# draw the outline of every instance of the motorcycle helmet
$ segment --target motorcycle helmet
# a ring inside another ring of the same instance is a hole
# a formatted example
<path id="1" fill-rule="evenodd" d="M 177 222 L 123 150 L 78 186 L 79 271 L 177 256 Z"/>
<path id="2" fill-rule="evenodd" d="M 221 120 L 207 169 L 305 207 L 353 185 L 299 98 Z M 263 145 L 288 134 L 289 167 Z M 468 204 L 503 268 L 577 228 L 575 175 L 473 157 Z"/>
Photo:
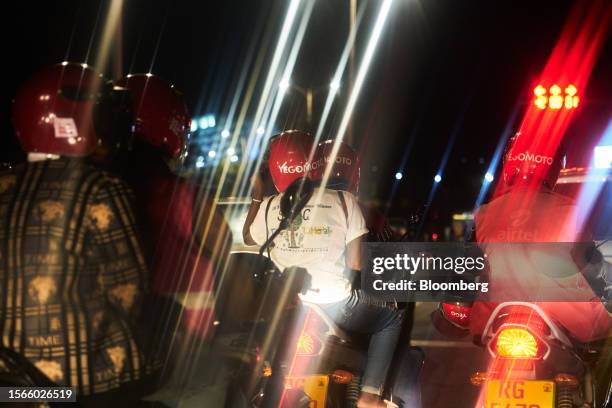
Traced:
<path id="1" fill-rule="evenodd" d="M 525 133 L 517 132 L 508 142 L 503 157 L 503 178 L 506 186 L 511 187 L 519 184 L 523 185 L 536 186 L 543 185 L 551 189 L 554 187 L 559 176 L 561 169 L 565 167 L 565 146 L 562 142 L 557 146 L 553 146 L 543 138 L 539 138 L 540 142 L 534 139 L 530 138 Z"/>
<path id="2" fill-rule="evenodd" d="M 359 191 L 360 170 L 359 163 L 359 157 L 354 149 L 344 142 L 340 142 L 339 149 L 334 159 L 331 156 L 334 144 L 334 140 L 327 140 L 318 144 L 315 150 L 311 167 L 310 177 L 316 182 L 322 182 L 327 169 L 330 168 L 329 175 L 326 185 L 327 188 L 348 191 L 354 193 Z"/>
<path id="3" fill-rule="evenodd" d="M 313 137 L 308 133 L 297 130 L 289 130 L 281 133 L 273 137 L 270 142 L 268 164 L 270 174 L 274 185 L 278 192 L 284 192 L 287 187 L 295 180 L 302 177 L 309 176 L 310 166 L 309 158 L 313 143 Z"/>
<path id="4" fill-rule="evenodd" d="M 133 121 L 133 134 L 134 138 L 161 153 L 167 161 L 181 161 L 185 158 L 188 137 L 190 130 L 190 117 L 185 103 L 182 94 L 166 81 L 156 75 L 148 74 L 131 74 L 115 82 L 115 86 L 127 89 L 131 98 Z"/>
<path id="5" fill-rule="evenodd" d="M 100 137 L 97 133 L 94 124 L 94 112 L 103 81 L 103 77 L 85 64 L 63 62 L 40 71 L 20 87 L 13 102 L 12 113 L 12 121 L 17 138 L 23 150 L 28 153 L 38 153 L 80 157 L 86 156 L 93 152 L 99 142 Z"/>

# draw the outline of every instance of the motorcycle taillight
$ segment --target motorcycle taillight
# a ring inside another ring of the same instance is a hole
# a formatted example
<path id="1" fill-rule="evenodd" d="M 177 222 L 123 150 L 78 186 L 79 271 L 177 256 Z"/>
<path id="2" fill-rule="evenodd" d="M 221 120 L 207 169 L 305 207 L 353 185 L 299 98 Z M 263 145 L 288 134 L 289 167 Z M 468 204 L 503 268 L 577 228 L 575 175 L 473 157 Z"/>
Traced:
<path id="1" fill-rule="evenodd" d="M 444 318 L 454 325 L 459 327 L 466 330 L 469 326 L 471 311 L 472 307 L 471 303 L 459 302 L 448 303 L 443 301 L 440 305 L 440 309 Z"/>
<path id="2" fill-rule="evenodd" d="M 538 339 L 527 329 L 516 327 L 509 327 L 501 330 L 495 340 L 495 349 L 498 356 L 506 358 L 536 358 L 541 350 Z"/>
<path id="3" fill-rule="evenodd" d="M 540 359 L 548 352 L 549 348 L 545 341 L 541 338 L 548 333 L 549 329 L 545 322 L 536 314 L 529 311 L 514 308 L 509 313 L 498 319 L 496 333 L 489 346 L 492 353 L 497 356 L 502 358 L 519 359 Z"/>

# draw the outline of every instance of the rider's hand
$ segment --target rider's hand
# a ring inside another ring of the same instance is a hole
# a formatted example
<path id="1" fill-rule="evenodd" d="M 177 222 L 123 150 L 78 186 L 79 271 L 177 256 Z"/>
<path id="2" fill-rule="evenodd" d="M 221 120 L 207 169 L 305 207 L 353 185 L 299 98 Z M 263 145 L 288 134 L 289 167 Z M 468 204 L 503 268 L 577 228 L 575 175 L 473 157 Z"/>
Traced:
<path id="1" fill-rule="evenodd" d="M 264 191 L 264 183 L 261 175 L 258 171 L 251 179 L 251 193 L 252 199 L 243 228 L 243 240 L 246 245 L 255 245 L 257 244 L 251 235 L 250 228 L 257 214 L 263 199 Z"/>

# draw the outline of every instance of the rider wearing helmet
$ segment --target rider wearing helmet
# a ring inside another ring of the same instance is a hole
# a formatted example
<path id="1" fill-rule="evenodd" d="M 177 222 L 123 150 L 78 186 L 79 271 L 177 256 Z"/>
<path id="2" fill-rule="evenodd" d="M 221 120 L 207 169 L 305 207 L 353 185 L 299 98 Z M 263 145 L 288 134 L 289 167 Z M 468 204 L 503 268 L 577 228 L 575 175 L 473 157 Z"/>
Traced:
<path id="1" fill-rule="evenodd" d="M 36 74 L 19 89 L 13 104 L 12 120 L 18 140 L 28 158 L 26 162 L 0 174 L 1 247 L 0 274 L 3 301 L 0 311 L 3 348 L 23 360 L 17 368 L 32 377 L 46 378 L 44 385 L 55 384 L 73 387 L 82 403 L 109 401 L 121 394 L 122 401 L 137 401 L 144 392 L 140 381 L 146 377 L 143 356 L 134 327 L 140 304 L 147 287 L 148 274 L 133 220 L 130 191 L 121 180 L 85 163 L 84 158 L 92 153 L 102 142 L 94 122 L 103 78 L 85 64 L 62 63 L 43 70 Z"/>
<path id="2" fill-rule="evenodd" d="M 489 277 L 490 281 L 488 299 L 495 300 L 532 301 L 545 300 L 537 303 L 579 341 L 586 342 L 607 336 L 612 323 L 608 314 L 586 279 L 584 269 L 588 261 L 579 261 L 576 252 L 589 238 L 577 221 L 577 208 L 573 200 L 552 191 L 564 162 L 565 154 L 563 146 L 550 146 L 543 143 L 537 144 L 538 139 L 527 133 L 519 133 L 509 141 L 509 147 L 504 155 L 504 185 L 501 193 L 489 203 L 479 208 L 475 216 L 476 239 L 487 254 L 490 266 Z M 474 335 L 481 334 L 490 313 L 496 304 L 492 302 L 477 302 L 472 315 L 471 330 Z M 499 243 L 510 243 L 513 245 L 499 245 Z"/>
<path id="3" fill-rule="evenodd" d="M 346 330 L 372 334 L 358 407 L 373 407 L 386 406 L 379 400 L 401 328 L 403 312 L 370 299 L 362 292 L 352 287 L 352 276 L 349 272 L 360 269 L 360 243 L 368 231 L 356 198 L 349 190 L 358 182 L 358 161 L 346 154 L 347 149 L 340 149 L 336 156 L 332 157 L 328 142 L 316 147 L 311 161 L 313 139 L 309 134 L 298 131 L 287 131 L 277 136 L 270 142 L 270 153 L 268 163 L 271 176 L 279 194 L 264 199 L 261 179 L 256 178 L 253 189 L 252 203 L 243 230 L 244 239 L 247 244 L 263 244 L 271 231 L 279 226 L 280 202 L 284 189 L 295 180 L 301 177 L 309 177 L 319 184 L 309 202 L 293 222 L 289 230 L 283 231 L 275 241 L 270 254 L 273 261 L 282 269 L 293 266 L 305 267 L 311 276 L 310 286 L 305 295 L 300 295 L 302 301 L 318 304 L 338 325 Z M 327 181 L 323 175 L 327 173 L 331 174 Z"/>
<path id="4" fill-rule="evenodd" d="M 231 240 L 229 228 L 223 217 L 193 182 L 176 175 L 176 170 L 180 167 L 185 156 L 187 140 L 190 129 L 190 118 L 182 95 L 175 87 L 156 75 L 148 74 L 131 74 L 115 82 L 115 86 L 127 90 L 131 101 L 134 126 L 126 163 L 121 167 L 125 177 L 137 194 L 136 206 L 152 271 L 153 292 L 161 297 L 157 299 L 168 308 L 163 311 L 173 316 L 179 315 L 183 329 L 181 333 L 188 334 L 186 341 L 197 341 L 210 335 L 214 324 L 213 307 L 213 277 L 216 269 L 227 254 Z M 175 332 L 165 328 L 165 334 Z"/>
<path id="5" fill-rule="evenodd" d="M 565 165 L 565 148 L 563 142 L 556 146 L 542 146 L 536 145 L 528 135 L 523 135 L 519 132 L 510 139 L 506 145 L 506 149 L 503 155 L 503 173 L 504 185 L 506 189 L 519 187 L 524 188 L 530 187 L 533 191 L 542 187 L 550 191 L 554 188 L 560 172 Z"/>
<path id="6" fill-rule="evenodd" d="M 323 180 L 325 169 L 330 167 L 327 183 L 327 187 L 331 189 L 345 191 L 349 192 L 356 196 L 359 194 L 360 171 L 360 165 L 358 153 L 351 146 L 346 143 L 341 141 L 338 146 L 338 152 L 333 163 L 329 163 L 330 158 L 334 144 L 334 140 L 327 140 L 318 144 L 314 153 L 310 174 L 312 180 L 319 183 Z M 394 234 L 385 215 L 374 207 L 368 206 L 360 202 L 359 203 L 360 208 L 365 219 L 368 232 L 366 239 L 369 242 L 385 242 L 391 240 Z"/>

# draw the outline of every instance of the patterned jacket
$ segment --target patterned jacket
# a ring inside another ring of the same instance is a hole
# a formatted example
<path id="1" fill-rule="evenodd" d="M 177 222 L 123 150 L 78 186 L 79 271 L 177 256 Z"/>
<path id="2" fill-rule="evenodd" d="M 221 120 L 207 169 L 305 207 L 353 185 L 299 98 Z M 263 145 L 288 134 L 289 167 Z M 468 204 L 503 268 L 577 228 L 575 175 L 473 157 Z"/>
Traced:
<path id="1" fill-rule="evenodd" d="M 3 347 L 9 348 L 23 355 L 51 380 L 59 384 L 74 387 L 81 396 L 112 390 L 124 383 L 140 379 L 145 375 L 144 358 L 136 334 L 134 322 L 147 282 L 147 271 L 136 232 L 135 222 L 130 206 L 131 194 L 123 182 L 76 159 L 61 158 L 40 162 L 26 163 L 9 172 L 0 172 L 0 333 Z"/>

